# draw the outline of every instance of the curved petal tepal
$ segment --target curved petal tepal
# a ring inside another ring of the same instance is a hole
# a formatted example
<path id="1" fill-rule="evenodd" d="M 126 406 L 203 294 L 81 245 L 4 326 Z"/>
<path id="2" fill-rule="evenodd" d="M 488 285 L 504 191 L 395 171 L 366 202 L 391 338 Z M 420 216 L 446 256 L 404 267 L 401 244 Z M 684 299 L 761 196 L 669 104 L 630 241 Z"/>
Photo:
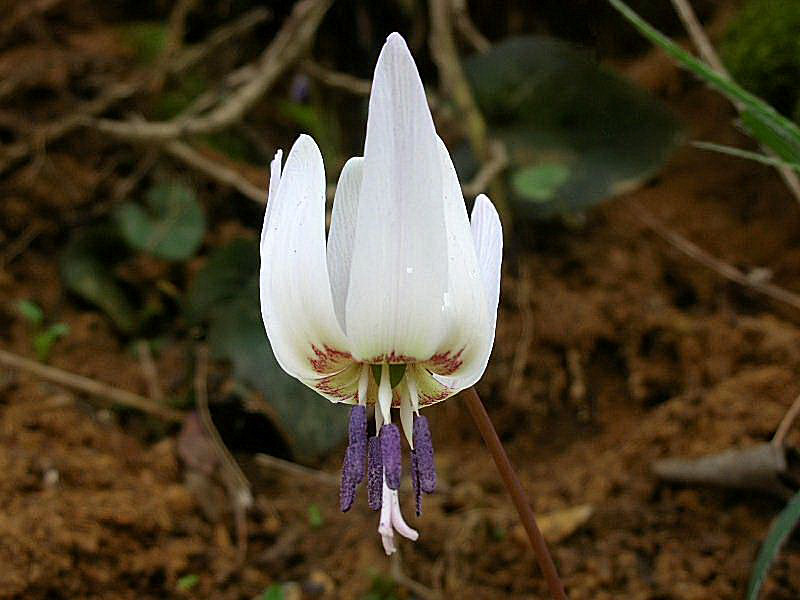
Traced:
<path id="1" fill-rule="evenodd" d="M 484 194 L 477 197 L 473 208 L 470 229 L 480 277 L 479 283 L 482 289 L 484 320 L 473 315 L 473 323 L 479 333 L 461 354 L 438 354 L 422 365 L 416 365 L 413 371 L 419 391 L 419 403 L 423 406 L 441 401 L 477 382 L 483 374 L 488 363 L 494 341 L 499 295 L 503 241 L 502 226 L 496 210 L 491 202 Z M 482 327 L 478 328 L 477 323 L 483 323 Z M 469 328 L 468 323 L 462 326 Z"/>
<path id="2" fill-rule="evenodd" d="M 348 344 L 335 315 L 328 274 L 325 243 L 325 178 L 323 164 L 319 149 L 311 137 L 303 135 L 298 138 L 289 154 L 284 169 L 280 173 L 280 153 L 273 162 L 272 172 L 278 183 L 271 184 L 260 246 L 260 296 L 263 321 L 276 359 L 284 370 L 334 400 L 347 399 L 352 392 L 327 385 L 322 390 L 314 383 L 328 381 L 330 376 L 340 372 L 351 363 Z"/>
<path id="3" fill-rule="evenodd" d="M 346 162 L 340 175 L 335 194 L 327 246 L 327 260 L 335 311 L 343 330 L 346 330 L 345 306 L 350 277 L 354 236 L 355 232 L 363 170 L 363 157 L 353 157 Z"/>
<path id="4" fill-rule="evenodd" d="M 447 253 L 438 140 L 422 83 L 408 48 L 399 34 L 391 34 L 378 59 L 370 98 L 361 186 L 346 306 L 347 335 L 356 358 L 368 362 L 410 362 L 427 359 L 435 352 L 443 332 L 442 307 L 447 284 Z"/>

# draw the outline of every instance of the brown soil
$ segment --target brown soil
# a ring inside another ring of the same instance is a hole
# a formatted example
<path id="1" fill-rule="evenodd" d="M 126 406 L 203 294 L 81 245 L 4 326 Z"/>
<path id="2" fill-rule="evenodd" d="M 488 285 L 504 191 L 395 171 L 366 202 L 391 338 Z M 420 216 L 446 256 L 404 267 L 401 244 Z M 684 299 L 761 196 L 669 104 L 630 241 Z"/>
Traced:
<path id="1" fill-rule="evenodd" d="M 539 514 L 590 503 L 595 514 L 573 534 L 551 546 L 571 599 L 742 599 L 754 556 L 781 502 L 764 494 L 665 485 L 649 473 L 652 460 L 668 456 L 695 456 L 767 440 L 800 389 L 800 315 L 722 279 L 663 243 L 632 214 L 629 202 L 639 202 L 676 230 L 739 268 L 768 267 L 776 284 L 800 291 L 800 211 L 769 169 L 695 150 L 681 150 L 651 185 L 592 212 L 583 226 L 541 224 L 531 229 L 532 248 L 507 253 L 496 349 L 480 391 Z M 361 497 L 350 514 L 337 513 L 338 490 L 314 479 L 266 471 L 242 456 L 257 495 L 248 517 L 248 549 L 243 565 L 237 562 L 235 528 L 221 487 L 212 481 L 188 484 L 176 450 L 176 434 L 130 415 L 99 409 L 84 398 L 21 373 L 3 371 L 0 380 L 0 598 L 254 598 L 272 582 L 296 582 L 306 598 L 362 598 L 391 572 L 376 532 L 377 520 Z M 404 573 L 447 598 L 545 598 L 545 587 L 497 475 L 459 399 L 429 409 L 443 491 L 426 499 L 418 543 L 401 544 Z M 148 389 L 139 364 L 100 315 L 77 305 L 61 291 L 48 244 L 35 244 L 1 273 L 0 289 L 4 302 L 31 297 L 72 327 L 72 334 L 54 348 L 52 364 L 144 394 Z M 741 141 L 728 124 L 733 115 L 725 102 L 671 71 L 660 90 L 687 121 L 692 138 Z M 790 600 L 800 597 L 800 547 L 790 542 L 773 570 L 764 598 Z M 190 374 L 182 342 L 173 342 L 158 355 L 158 369 L 167 388 L 185 386 Z M 29 332 L 9 307 L 0 312 L 1 346 L 26 355 L 30 352 Z M 18 197 L 2 205 L 7 222 L 24 218 L 26 207 Z M 180 577 L 195 573 L 200 581 L 187 593 L 176 589 Z M 336 474 L 339 455 L 316 467 Z M 406 585 L 398 585 L 393 597 L 416 598 Z M 308 517 L 311 506 L 320 510 L 322 523 Z"/>

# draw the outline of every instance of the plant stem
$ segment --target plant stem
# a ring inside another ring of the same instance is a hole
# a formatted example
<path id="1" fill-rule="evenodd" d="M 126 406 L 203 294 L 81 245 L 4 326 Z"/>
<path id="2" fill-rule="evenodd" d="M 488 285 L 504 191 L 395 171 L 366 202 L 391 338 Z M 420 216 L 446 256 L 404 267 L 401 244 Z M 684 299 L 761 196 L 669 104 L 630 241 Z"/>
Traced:
<path id="1" fill-rule="evenodd" d="M 556 600 L 568 600 L 565 591 L 538 525 L 525 492 L 513 468 L 502 444 L 481 400 L 473 386 L 463 392 L 470 413 L 496 465 L 504 484 L 510 495 L 531 543 L 539 566 L 543 573 L 552 596 Z"/>

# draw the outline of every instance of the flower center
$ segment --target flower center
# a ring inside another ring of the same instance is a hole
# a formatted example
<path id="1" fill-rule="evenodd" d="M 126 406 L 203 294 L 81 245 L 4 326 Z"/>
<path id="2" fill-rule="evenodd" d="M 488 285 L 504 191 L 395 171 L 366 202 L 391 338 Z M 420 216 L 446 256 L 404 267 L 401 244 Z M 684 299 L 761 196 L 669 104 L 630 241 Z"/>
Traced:
<path id="1" fill-rule="evenodd" d="M 359 404 L 351 409 L 349 425 L 349 440 L 343 463 L 340 493 L 340 507 L 343 512 L 348 511 L 354 503 L 357 488 L 366 473 L 368 506 L 373 510 L 382 510 L 379 529 L 387 555 L 395 551 L 393 532 L 396 531 L 408 539 L 417 540 L 418 533 L 406 524 L 400 511 L 398 492 L 402 478 L 402 435 L 397 425 L 391 422 L 391 404 L 393 393 L 400 396 L 401 421 L 410 443 L 411 482 L 414 491 L 416 515 L 421 516 L 421 493 L 433 493 L 436 483 L 432 441 L 426 417 L 419 415 L 416 383 L 406 370 L 406 365 L 383 365 L 365 365 L 359 384 Z M 368 373 L 367 366 L 371 370 L 378 387 L 378 402 L 375 408 L 375 435 L 368 438 L 366 407 L 366 390 Z"/>

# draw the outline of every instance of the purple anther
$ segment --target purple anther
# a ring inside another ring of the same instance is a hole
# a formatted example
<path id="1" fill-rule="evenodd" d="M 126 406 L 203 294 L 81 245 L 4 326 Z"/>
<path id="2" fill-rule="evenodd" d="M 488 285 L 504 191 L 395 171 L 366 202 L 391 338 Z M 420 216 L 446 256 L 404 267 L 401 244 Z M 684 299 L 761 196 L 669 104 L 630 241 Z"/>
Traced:
<path id="1" fill-rule="evenodd" d="M 352 451 L 355 463 L 356 483 L 360 483 L 363 479 L 366 466 L 367 444 L 367 430 L 366 407 L 362 405 L 356 405 L 351 409 L 349 424 L 349 447 L 354 449 Z"/>
<path id="2" fill-rule="evenodd" d="M 381 449 L 382 458 L 387 486 L 392 490 L 398 490 L 402 474 L 402 458 L 401 435 L 397 426 L 390 423 L 382 426 L 380 431 Z"/>
<path id="3" fill-rule="evenodd" d="M 355 499 L 359 473 L 359 461 L 357 456 L 355 455 L 353 446 L 348 446 L 345 455 L 342 471 L 340 490 L 340 508 L 342 512 L 347 512 L 352 506 Z"/>
<path id="4" fill-rule="evenodd" d="M 419 477 L 418 462 L 416 450 L 411 450 L 411 475 L 412 485 L 415 497 L 415 508 L 417 517 L 421 517 L 421 492 L 419 484 Z"/>
<path id="5" fill-rule="evenodd" d="M 367 482 L 368 504 L 372 510 L 378 510 L 382 507 L 383 484 L 383 467 L 381 451 L 381 443 L 378 436 L 372 436 L 368 442 L 368 461 Z"/>
<path id="6" fill-rule="evenodd" d="M 418 416 L 414 419 L 413 430 L 413 439 L 417 462 L 418 478 L 420 489 L 424 492 L 430 494 L 435 490 L 436 482 L 436 476 L 434 462 L 434 455 L 431 435 L 428 426 L 427 418 L 423 416 Z"/>

